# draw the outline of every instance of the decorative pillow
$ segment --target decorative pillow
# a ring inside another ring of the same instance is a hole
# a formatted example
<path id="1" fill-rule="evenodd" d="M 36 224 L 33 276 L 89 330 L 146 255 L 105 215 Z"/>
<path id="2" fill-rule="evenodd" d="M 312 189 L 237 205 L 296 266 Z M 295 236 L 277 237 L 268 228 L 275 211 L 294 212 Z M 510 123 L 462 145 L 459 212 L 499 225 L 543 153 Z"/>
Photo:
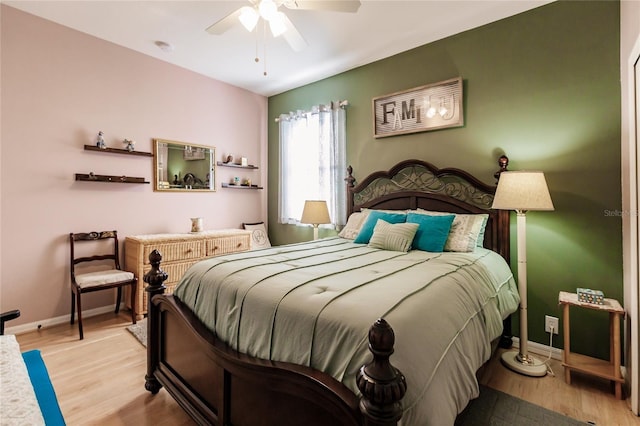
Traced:
<path id="1" fill-rule="evenodd" d="M 443 252 L 455 215 L 432 215 L 409 213 L 406 220 L 407 223 L 415 223 L 419 225 L 411 247 L 424 251 L 435 252 Z"/>
<path id="2" fill-rule="evenodd" d="M 484 215 L 480 215 L 485 217 L 482 223 L 481 228 L 476 244 L 479 248 L 484 246 L 484 240 L 486 227 L 488 220 L 489 215 L 488 214 Z"/>
<path id="3" fill-rule="evenodd" d="M 350 215 L 348 219 L 347 223 L 343 229 L 339 232 L 338 236 L 343 238 L 352 240 L 356 238 L 370 211 L 364 212 L 355 212 Z"/>
<path id="4" fill-rule="evenodd" d="M 251 236 L 251 250 L 253 250 L 271 247 L 270 241 L 263 221 L 257 223 L 243 223 L 244 229 L 252 231 Z"/>
<path id="5" fill-rule="evenodd" d="M 447 241 L 445 244 L 444 251 L 464 252 L 474 252 L 475 246 L 483 246 L 484 234 L 489 214 L 462 214 L 454 213 L 455 217 L 452 224 Z M 451 213 L 431 211 L 419 209 L 412 213 L 434 215 L 450 215 Z"/>
<path id="6" fill-rule="evenodd" d="M 371 247 L 387 250 L 407 252 L 411 247 L 412 242 L 419 226 L 417 223 L 402 223 L 392 224 L 382 219 L 378 219 L 368 245 Z"/>
<path id="7" fill-rule="evenodd" d="M 481 246 L 484 238 L 480 239 L 480 234 L 484 235 L 483 225 L 486 225 L 489 216 L 485 214 L 482 215 L 456 214 L 449 237 L 445 246 L 445 251 L 472 252 L 476 246 Z"/>
<path id="8" fill-rule="evenodd" d="M 379 218 L 389 223 L 404 223 L 406 219 L 406 213 L 391 213 L 375 210 L 371 210 L 366 220 L 355 239 L 353 243 L 368 243 L 373 233 L 373 230 Z"/>

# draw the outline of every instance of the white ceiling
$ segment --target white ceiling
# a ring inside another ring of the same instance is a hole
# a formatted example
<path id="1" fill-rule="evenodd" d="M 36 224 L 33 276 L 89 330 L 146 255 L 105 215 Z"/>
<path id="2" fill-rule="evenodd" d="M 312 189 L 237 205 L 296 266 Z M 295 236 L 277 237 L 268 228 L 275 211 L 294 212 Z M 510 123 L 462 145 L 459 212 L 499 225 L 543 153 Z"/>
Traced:
<path id="1" fill-rule="evenodd" d="M 550 0 L 447 0 L 439 1 L 361 0 L 361 6 L 356 14 L 324 11 L 292 10 L 281 7 L 308 43 L 308 47 L 299 53 L 294 52 L 281 37 L 275 39 L 269 34 L 259 39 L 259 63 L 255 62 L 257 38 L 255 33 L 249 33 L 239 24 L 222 35 L 210 35 L 205 29 L 241 6 L 250 5 L 249 0 L 179 1 L 3 1 L 5 4 L 63 25 L 262 95 L 271 96 L 410 49 L 439 39 L 547 4 Z M 156 40 L 172 44 L 174 51 L 164 52 L 155 45 Z M 266 44 L 266 63 L 263 56 L 262 44 Z M 262 75 L 266 64 L 267 76 Z"/>

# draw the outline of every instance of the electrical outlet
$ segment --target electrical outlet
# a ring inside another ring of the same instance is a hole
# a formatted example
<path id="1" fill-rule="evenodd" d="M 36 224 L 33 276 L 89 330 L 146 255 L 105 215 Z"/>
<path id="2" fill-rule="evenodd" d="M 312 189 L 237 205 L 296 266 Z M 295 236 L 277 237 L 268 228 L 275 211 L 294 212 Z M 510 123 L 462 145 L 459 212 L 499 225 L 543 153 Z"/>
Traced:
<path id="1" fill-rule="evenodd" d="M 545 315 L 545 332 L 549 333 L 550 331 L 551 333 L 551 327 L 553 327 L 553 332 L 554 334 L 558 334 L 559 326 L 559 321 L 557 317 L 553 317 L 548 315 Z"/>

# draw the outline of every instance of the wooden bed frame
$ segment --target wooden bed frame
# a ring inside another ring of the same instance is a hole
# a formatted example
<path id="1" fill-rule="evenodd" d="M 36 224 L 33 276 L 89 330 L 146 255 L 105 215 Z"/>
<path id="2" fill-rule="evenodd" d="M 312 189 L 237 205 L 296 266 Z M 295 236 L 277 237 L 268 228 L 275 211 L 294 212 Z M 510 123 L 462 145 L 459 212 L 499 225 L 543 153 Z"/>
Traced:
<path id="1" fill-rule="evenodd" d="M 163 386 L 197 423 L 217 425 L 352 425 L 385 426 L 396 425 L 402 414 L 401 400 L 406 390 L 405 377 L 388 362 L 393 351 L 394 335 L 392 327 L 381 318 L 372 325 L 369 334 L 369 346 L 372 353 L 372 362 L 362 367 L 356 380 L 362 396 L 357 396 L 343 384 L 325 373 L 303 366 L 254 358 L 235 350 L 216 338 L 179 299 L 163 294 L 167 274 L 160 269 L 161 254 L 154 250 L 149 257 L 153 268 L 144 277 L 149 295 L 146 389 L 155 395 Z M 509 262 L 509 211 L 490 210 L 496 187 L 483 183 L 468 173 L 458 169 L 440 169 L 421 160 L 406 160 L 385 172 L 373 173 L 356 186 L 350 166 L 347 179 L 348 203 L 347 212 L 351 214 L 363 208 L 391 209 L 396 210 L 421 208 L 429 210 L 463 213 L 489 213 L 485 235 L 484 245 L 500 254 Z M 511 322 L 506 320 L 500 346 L 511 347 Z M 495 177 L 507 169 L 508 159 L 504 156 L 499 159 L 499 169 Z"/>

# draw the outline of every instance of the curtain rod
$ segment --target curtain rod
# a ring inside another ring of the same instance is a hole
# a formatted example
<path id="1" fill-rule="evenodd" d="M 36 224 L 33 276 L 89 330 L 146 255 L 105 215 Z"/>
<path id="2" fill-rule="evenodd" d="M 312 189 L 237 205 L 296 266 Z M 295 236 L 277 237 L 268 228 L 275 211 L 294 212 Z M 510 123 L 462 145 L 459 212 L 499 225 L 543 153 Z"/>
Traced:
<path id="1" fill-rule="evenodd" d="M 291 112 L 285 114 L 281 114 L 273 120 L 276 122 L 280 122 L 282 116 L 288 116 L 289 118 L 306 116 L 308 114 L 316 114 L 323 110 L 323 106 L 325 109 L 327 105 L 321 104 L 319 106 L 313 107 L 310 111 L 298 110 L 295 112 L 291 111 Z M 349 100 L 340 100 L 342 101 L 337 101 L 337 106 L 343 109 L 349 105 Z M 334 102 L 332 100 L 331 104 L 333 108 Z"/>

